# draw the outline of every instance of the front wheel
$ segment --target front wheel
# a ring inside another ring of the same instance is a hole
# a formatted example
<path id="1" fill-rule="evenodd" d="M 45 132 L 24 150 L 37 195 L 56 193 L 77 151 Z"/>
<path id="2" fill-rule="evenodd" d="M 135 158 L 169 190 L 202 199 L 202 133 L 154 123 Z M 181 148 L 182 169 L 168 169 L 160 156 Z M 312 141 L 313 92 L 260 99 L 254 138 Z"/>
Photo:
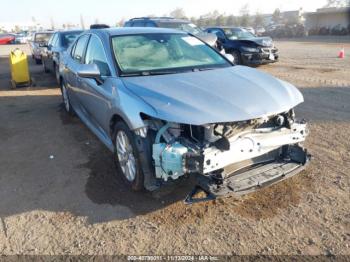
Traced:
<path id="1" fill-rule="evenodd" d="M 140 191 L 144 189 L 144 176 L 142 170 L 138 149 L 137 150 L 135 135 L 133 134 L 125 123 L 120 121 L 115 124 L 113 132 L 114 146 L 115 146 L 114 155 L 114 160 L 116 167 L 118 173 L 126 184 L 134 191 Z"/>
<path id="2" fill-rule="evenodd" d="M 234 58 L 234 64 L 237 65 L 241 65 L 242 63 L 241 55 L 240 52 L 236 51 L 232 51 L 231 54 Z"/>
<path id="3" fill-rule="evenodd" d="M 55 76 L 58 83 L 60 82 L 60 77 L 59 66 L 55 64 L 54 63 Z"/>

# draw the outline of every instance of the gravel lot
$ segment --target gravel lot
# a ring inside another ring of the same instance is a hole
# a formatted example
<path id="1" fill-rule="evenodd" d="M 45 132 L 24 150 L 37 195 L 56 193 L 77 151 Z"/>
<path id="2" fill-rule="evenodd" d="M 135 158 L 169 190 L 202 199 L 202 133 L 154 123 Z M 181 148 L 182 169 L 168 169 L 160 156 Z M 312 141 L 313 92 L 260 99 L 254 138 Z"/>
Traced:
<path id="1" fill-rule="evenodd" d="M 38 87 L 9 91 L 8 53 L 14 46 L 0 46 L 0 217 L 0 254 L 216 254 L 313 254 L 350 254 L 350 56 L 342 60 L 336 57 L 342 45 L 350 51 L 350 43 L 328 43 L 324 41 L 280 41 L 275 43 L 280 49 L 281 62 L 257 68 L 290 82 L 300 88 L 305 97 L 305 103 L 297 108 L 297 114 L 309 120 L 311 131 L 307 145 L 314 159 L 306 171 L 284 182 L 238 199 L 228 198 L 186 207 L 181 201 L 190 188 L 186 183 L 181 183 L 176 191 L 169 187 L 159 194 L 131 193 L 125 190 L 120 180 L 115 178 L 111 154 L 78 119 L 67 116 L 62 108 L 60 94 L 53 76 L 44 74 L 41 67 L 31 63 L 30 67 Z"/>

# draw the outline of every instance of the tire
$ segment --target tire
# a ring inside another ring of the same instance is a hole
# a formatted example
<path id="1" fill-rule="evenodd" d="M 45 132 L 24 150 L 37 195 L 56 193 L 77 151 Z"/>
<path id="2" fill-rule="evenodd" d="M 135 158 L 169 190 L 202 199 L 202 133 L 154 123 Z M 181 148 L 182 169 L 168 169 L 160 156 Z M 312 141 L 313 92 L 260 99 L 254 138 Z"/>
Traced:
<path id="1" fill-rule="evenodd" d="M 128 126 L 124 122 L 120 121 L 115 124 L 113 131 L 114 153 L 114 160 L 117 171 L 118 174 L 129 188 L 134 191 L 140 191 L 144 189 L 144 178 L 138 149 L 137 149 L 135 136 L 130 130 Z M 124 154 L 122 149 L 124 149 Z M 125 162 L 124 164 L 121 162 Z"/>
<path id="2" fill-rule="evenodd" d="M 45 73 L 49 73 L 50 71 L 46 66 L 45 60 L 43 58 L 42 62 L 43 68 Z"/>
<path id="3" fill-rule="evenodd" d="M 37 59 L 36 57 L 35 62 L 37 65 L 42 64 L 42 60 L 41 59 Z"/>
<path id="4" fill-rule="evenodd" d="M 55 75 L 56 79 L 57 82 L 60 83 L 60 78 L 59 69 L 58 65 L 54 64 Z"/>
<path id="5" fill-rule="evenodd" d="M 63 104 L 66 112 L 71 115 L 73 116 L 74 114 L 74 110 L 70 102 L 70 101 L 67 89 L 65 84 L 62 80 L 61 87 L 61 89 Z"/>
<path id="6" fill-rule="evenodd" d="M 230 52 L 231 54 L 234 58 L 234 64 L 237 65 L 241 65 L 242 63 L 241 55 L 239 51 L 234 51 Z"/>

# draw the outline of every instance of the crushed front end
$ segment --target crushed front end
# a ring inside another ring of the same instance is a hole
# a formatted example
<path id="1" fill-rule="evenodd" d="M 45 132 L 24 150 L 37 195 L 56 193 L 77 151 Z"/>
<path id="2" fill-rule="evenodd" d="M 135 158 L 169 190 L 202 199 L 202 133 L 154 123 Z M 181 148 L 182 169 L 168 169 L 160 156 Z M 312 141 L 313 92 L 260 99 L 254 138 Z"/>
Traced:
<path id="1" fill-rule="evenodd" d="M 205 192 L 209 198 L 213 198 L 231 193 L 238 194 L 245 194 L 256 190 L 261 187 L 270 185 L 292 176 L 302 171 L 309 159 L 309 155 L 302 145 L 308 133 L 307 124 L 303 121 L 299 122 L 295 120 L 294 110 L 284 113 L 252 120 L 228 123 L 218 123 L 199 126 L 168 123 L 158 120 L 149 121 L 149 128 L 154 130 L 156 135 L 152 147 L 152 155 L 156 179 L 163 181 L 175 180 L 187 175 L 194 175 L 198 178 L 196 188 L 185 201 L 192 204 L 194 195 L 198 189 Z"/>

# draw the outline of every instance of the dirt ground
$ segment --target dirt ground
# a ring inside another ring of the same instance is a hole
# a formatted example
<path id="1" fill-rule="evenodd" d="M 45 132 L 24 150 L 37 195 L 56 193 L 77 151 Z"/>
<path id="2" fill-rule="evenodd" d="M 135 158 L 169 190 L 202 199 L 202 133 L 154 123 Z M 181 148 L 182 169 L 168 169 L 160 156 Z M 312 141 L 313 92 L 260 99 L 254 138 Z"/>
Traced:
<path id="1" fill-rule="evenodd" d="M 287 255 L 304 254 L 315 255 L 350 254 L 350 63 L 350 55 L 343 60 L 336 57 L 342 45 L 350 52 L 350 43 L 337 43 L 298 41 L 280 41 L 276 43 L 280 50 L 281 62 L 257 68 L 290 82 L 299 87 L 305 97 L 305 103 L 297 107 L 297 115 L 310 121 L 311 133 L 306 144 L 314 159 L 304 172 L 284 182 L 238 199 L 229 198 L 187 206 L 182 201 L 190 187 L 185 183 L 180 183 L 177 190 L 167 189 L 157 194 L 129 193 L 115 174 L 111 155 L 90 131 L 76 118 L 69 117 L 62 109 L 60 94 L 53 77 L 43 73 L 41 66 L 30 64 L 31 71 L 37 82 L 37 87 L 9 91 L 8 53 L 11 47 L 0 46 L 0 254 L 106 254 L 214 254 L 283 254 Z"/>

